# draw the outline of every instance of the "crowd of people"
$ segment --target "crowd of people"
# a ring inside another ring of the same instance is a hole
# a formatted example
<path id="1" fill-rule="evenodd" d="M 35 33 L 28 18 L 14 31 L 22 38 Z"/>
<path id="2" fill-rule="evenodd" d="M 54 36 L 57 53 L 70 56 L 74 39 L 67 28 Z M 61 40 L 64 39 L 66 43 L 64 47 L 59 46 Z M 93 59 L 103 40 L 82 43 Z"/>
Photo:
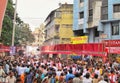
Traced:
<path id="1" fill-rule="evenodd" d="M 120 83 L 120 64 L 114 59 L 107 59 L 104 63 L 101 57 L 88 57 L 90 58 L 82 57 L 81 59 L 73 60 L 69 58 L 70 59 L 57 58 L 59 57 L 51 58 L 43 58 L 39 57 L 35 58 L 36 57 L 17 56 L 3 56 L 5 57 L 0 57 L 0 83 Z"/>

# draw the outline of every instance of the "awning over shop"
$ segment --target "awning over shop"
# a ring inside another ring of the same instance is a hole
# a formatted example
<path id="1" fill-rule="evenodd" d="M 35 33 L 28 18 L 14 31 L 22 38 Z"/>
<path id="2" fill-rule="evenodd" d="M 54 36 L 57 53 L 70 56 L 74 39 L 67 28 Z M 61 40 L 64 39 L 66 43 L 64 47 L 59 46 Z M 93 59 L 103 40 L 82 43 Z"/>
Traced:
<path id="1" fill-rule="evenodd" d="M 50 46 L 42 46 L 41 48 L 41 52 L 42 54 L 46 53 L 51 54 L 83 54 L 87 55 L 100 56 L 104 56 L 105 54 L 104 45 L 101 43 L 91 43 L 87 44 L 61 44 Z"/>
<path id="2" fill-rule="evenodd" d="M 5 46 L 1 44 L 0 45 L 0 52 L 9 52 L 10 51 L 10 47 L 9 46 Z"/>

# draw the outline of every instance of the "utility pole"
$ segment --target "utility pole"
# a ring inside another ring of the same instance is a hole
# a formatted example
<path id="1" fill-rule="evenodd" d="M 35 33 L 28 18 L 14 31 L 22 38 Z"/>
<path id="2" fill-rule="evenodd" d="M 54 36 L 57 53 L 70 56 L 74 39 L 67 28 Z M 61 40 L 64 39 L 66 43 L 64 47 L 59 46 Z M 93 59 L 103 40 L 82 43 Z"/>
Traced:
<path id="1" fill-rule="evenodd" d="M 13 26 L 12 39 L 12 46 L 14 46 L 15 35 L 15 31 L 16 21 L 16 16 L 17 4 L 17 0 L 16 0 L 15 5 L 14 17 L 13 22 Z"/>

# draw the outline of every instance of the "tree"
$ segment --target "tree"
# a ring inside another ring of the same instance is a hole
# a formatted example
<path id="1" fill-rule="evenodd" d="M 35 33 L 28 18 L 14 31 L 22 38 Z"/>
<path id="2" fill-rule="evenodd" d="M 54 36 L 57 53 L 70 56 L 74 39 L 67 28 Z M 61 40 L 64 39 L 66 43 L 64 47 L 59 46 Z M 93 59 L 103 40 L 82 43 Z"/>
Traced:
<path id="1" fill-rule="evenodd" d="M 16 30 L 15 39 L 15 41 L 16 39 L 15 44 L 25 44 L 34 42 L 35 39 L 33 33 L 32 35 L 32 31 L 30 29 L 29 25 L 24 23 L 20 24 L 22 25 L 17 26 Z"/>
<path id="2" fill-rule="evenodd" d="M 1 36 L 1 40 L 4 45 L 9 45 L 10 46 L 12 42 L 12 38 L 13 26 L 14 10 L 15 10 L 14 7 L 13 1 L 12 0 L 8 0 L 8 2 L 4 18 L 3 23 L 2 32 Z M 18 17 L 18 13 L 16 16 L 16 24 L 15 39 L 15 45 L 20 43 L 18 42 L 21 41 L 23 42 L 24 39 L 24 42 L 29 41 L 30 43 L 34 41 L 34 38 L 31 31 L 30 30 L 29 26 L 27 27 L 22 25 L 26 24 Z"/>
<path id="3" fill-rule="evenodd" d="M 11 41 L 12 35 L 12 31 L 13 21 L 14 13 L 14 9 L 12 0 L 8 0 L 8 2 L 5 14 L 3 22 L 2 31 L 1 37 L 2 41 L 3 44 L 7 45 L 11 45 L 11 43 L 12 39 Z"/>

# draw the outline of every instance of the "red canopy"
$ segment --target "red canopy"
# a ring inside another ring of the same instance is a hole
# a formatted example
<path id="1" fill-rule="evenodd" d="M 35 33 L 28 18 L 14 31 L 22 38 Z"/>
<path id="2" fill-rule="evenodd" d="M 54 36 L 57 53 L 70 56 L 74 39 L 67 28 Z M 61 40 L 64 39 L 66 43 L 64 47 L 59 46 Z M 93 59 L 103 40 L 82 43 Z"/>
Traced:
<path id="1" fill-rule="evenodd" d="M 90 43 L 88 44 L 61 44 L 50 46 L 44 46 L 41 48 L 41 52 L 43 53 L 54 54 L 80 54 L 91 55 L 96 56 L 94 55 L 99 56 L 104 56 L 105 54 L 104 45 L 101 43 Z"/>
<path id="2" fill-rule="evenodd" d="M 10 47 L 9 46 L 5 46 L 1 44 L 0 45 L 0 52 L 9 52 L 10 51 Z"/>

